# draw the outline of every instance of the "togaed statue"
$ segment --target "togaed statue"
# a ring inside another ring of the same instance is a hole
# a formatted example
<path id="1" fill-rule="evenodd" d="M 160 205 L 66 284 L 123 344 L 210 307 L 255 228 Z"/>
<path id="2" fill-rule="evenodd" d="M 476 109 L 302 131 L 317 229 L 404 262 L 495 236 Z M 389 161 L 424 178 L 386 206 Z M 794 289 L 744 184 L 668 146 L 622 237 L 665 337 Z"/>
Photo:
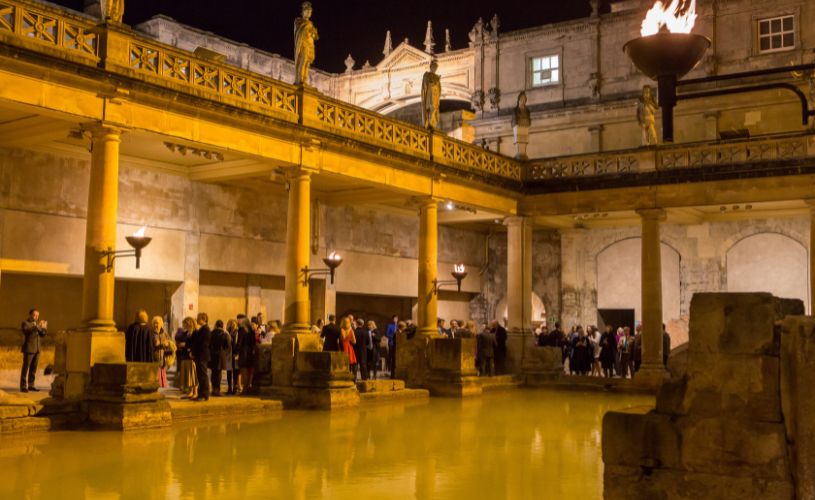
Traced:
<path id="1" fill-rule="evenodd" d="M 637 114 L 637 118 L 642 131 L 642 145 L 647 146 L 656 145 L 658 141 L 656 129 L 656 116 L 657 102 L 653 95 L 653 91 L 651 87 L 647 85 L 643 87 L 641 98 L 638 101 Z"/>
<path id="2" fill-rule="evenodd" d="M 302 3 L 302 16 L 296 19 L 294 25 L 295 67 L 295 85 L 308 85 L 309 80 L 308 76 L 310 67 L 315 58 L 315 41 L 319 39 L 318 33 L 316 28 L 310 19 L 312 14 L 312 4 L 307 1 Z"/>
<path id="3" fill-rule="evenodd" d="M 117 23 L 121 23 L 124 14 L 125 2 L 124 0 L 106 0 L 103 2 L 104 12 L 102 18 L 106 21 L 112 21 Z"/>
<path id="4" fill-rule="evenodd" d="M 440 77 L 436 72 L 438 68 L 438 62 L 434 58 L 430 65 L 430 70 L 424 74 L 422 84 L 421 93 L 422 115 L 423 125 L 428 128 L 433 129 L 437 129 L 439 125 L 439 111 L 441 92 L 441 81 Z"/>

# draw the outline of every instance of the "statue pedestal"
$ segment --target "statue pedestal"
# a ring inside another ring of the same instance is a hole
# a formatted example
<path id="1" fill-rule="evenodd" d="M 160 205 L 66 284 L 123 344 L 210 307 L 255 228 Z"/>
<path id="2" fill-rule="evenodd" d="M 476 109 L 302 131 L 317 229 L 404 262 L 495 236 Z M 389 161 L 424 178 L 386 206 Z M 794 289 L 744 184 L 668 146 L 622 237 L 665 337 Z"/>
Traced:
<path id="1" fill-rule="evenodd" d="M 304 351 L 315 352 L 320 351 L 320 339 L 318 335 L 309 332 L 305 333 L 282 333 L 275 336 L 271 348 L 271 383 L 276 389 L 281 388 L 291 387 L 293 382 L 293 378 L 295 371 L 295 364 L 297 353 Z"/>
<path id="2" fill-rule="evenodd" d="M 290 401 L 299 408 L 308 409 L 329 409 L 354 407 L 359 405 L 360 399 L 350 368 L 349 357 L 343 352 L 320 352 L 306 351 L 297 353 Z"/>
<path id="3" fill-rule="evenodd" d="M 537 385 L 558 380 L 563 375 L 562 350 L 558 347 L 532 347 L 526 350 L 522 365 L 522 374 L 525 385 Z"/>
<path id="4" fill-rule="evenodd" d="M 91 378 L 91 367 L 98 363 L 124 363 L 125 343 L 123 333 L 115 331 L 100 331 L 90 329 L 86 330 L 74 330 L 58 333 L 56 338 L 55 361 L 55 370 L 56 376 L 49 395 L 57 399 L 81 399 L 85 393 Z"/>
<path id="5" fill-rule="evenodd" d="M 453 397 L 466 397 L 482 395 L 482 387 L 475 368 L 475 339 L 469 338 L 448 339 L 444 338 L 434 338 L 429 340 L 429 352 L 430 370 L 425 384 L 432 396 Z"/>
<path id="6" fill-rule="evenodd" d="M 170 407 L 164 396 L 158 392 L 158 366 L 153 363 L 96 363 L 91 370 L 91 380 L 86 393 L 86 398 L 89 420 L 91 425 L 118 430 L 128 430 L 169 426 L 173 422 Z"/>
<path id="7" fill-rule="evenodd" d="M 396 342 L 396 353 L 395 358 L 396 362 L 395 379 L 404 380 L 406 387 L 411 388 L 423 388 L 425 387 L 429 369 L 429 356 L 428 351 L 430 342 L 432 337 L 418 333 L 408 340 L 406 331 L 397 335 Z"/>

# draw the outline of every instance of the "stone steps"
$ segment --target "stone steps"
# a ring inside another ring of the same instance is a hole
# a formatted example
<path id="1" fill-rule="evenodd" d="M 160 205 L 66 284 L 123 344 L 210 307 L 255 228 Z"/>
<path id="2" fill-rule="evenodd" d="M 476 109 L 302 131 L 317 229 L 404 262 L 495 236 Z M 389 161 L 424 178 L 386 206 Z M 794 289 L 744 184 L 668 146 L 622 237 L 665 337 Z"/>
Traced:
<path id="1" fill-rule="evenodd" d="M 266 415 L 283 413 L 283 403 L 279 400 L 244 397 L 211 397 L 207 402 L 197 402 L 185 399 L 167 399 L 170 405 L 173 421 L 177 422 L 186 420 L 203 419 L 214 417 L 242 415 Z"/>
<path id="2" fill-rule="evenodd" d="M 519 388 L 521 385 L 521 381 L 516 377 L 512 375 L 497 375 L 499 376 L 487 377 L 478 377 L 482 387 L 482 391 L 486 392 L 490 392 L 515 389 Z"/>

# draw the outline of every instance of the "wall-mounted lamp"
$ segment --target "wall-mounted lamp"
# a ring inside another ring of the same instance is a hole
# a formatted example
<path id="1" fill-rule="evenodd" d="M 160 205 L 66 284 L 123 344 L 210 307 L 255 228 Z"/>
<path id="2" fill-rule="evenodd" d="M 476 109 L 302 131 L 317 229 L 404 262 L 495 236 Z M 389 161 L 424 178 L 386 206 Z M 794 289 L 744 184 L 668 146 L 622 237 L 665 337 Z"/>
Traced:
<path id="1" fill-rule="evenodd" d="M 433 294 L 437 295 L 439 291 L 443 286 L 456 285 L 458 292 L 461 292 L 461 286 L 463 279 L 468 275 L 464 264 L 456 264 L 451 274 L 455 280 L 433 280 Z"/>
<path id="2" fill-rule="evenodd" d="M 117 251 L 111 248 L 101 252 L 107 259 L 106 268 L 106 272 L 112 272 L 115 259 L 119 257 L 136 257 L 136 269 L 140 269 L 140 260 L 142 251 L 152 240 L 152 238 L 145 236 L 146 227 L 142 227 L 131 236 L 126 237 L 126 241 L 134 249 L 130 250 L 123 250 Z"/>
<path id="3" fill-rule="evenodd" d="M 307 286 L 310 278 L 316 275 L 326 275 L 330 276 L 330 283 L 334 285 L 335 271 L 341 265 L 343 261 L 342 257 L 335 252 L 333 252 L 327 257 L 322 259 L 327 268 L 325 269 L 310 269 L 307 265 L 303 270 L 304 276 L 303 285 Z"/>

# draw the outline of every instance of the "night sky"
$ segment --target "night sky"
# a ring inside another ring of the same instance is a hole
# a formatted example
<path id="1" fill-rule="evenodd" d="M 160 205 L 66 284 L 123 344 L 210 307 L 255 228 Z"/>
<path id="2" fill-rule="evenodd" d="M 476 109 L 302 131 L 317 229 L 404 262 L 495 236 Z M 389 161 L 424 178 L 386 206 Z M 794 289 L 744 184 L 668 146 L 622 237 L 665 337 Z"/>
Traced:
<path id="1" fill-rule="evenodd" d="M 444 28 L 451 29 L 453 49 L 467 47 L 468 33 L 479 16 L 487 22 L 496 12 L 501 20 L 501 32 L 586 16 L 590 13 L 589 0 L 475 0 L 461 1 L 439 0 L 416 0 L 388 2 L 383 0 L 311 0 L 314 7 L 313 20 L 320 34 L 315 67 L 334 72 L 345 70 L 344 60 L 350 51 L 360 68 L 367 58 L 373 65 L 381 61 L 386 29 L 391 29 L 395 47 L 408 36 L 412 45 L 422 48 L 427 20 L 433 20 L 437 52 L 444 49 Z M 293 19 L 299 15 L 301 1 L 294 0 L 126 0 L 125 20 L 126 24 L 135 25 L 157 14 L 164 14 L 186 24 L 256 47 L 291 58 L 293 50 Z M 55 3 L 82 11 L 83 0 L 50 0 Z"/>

